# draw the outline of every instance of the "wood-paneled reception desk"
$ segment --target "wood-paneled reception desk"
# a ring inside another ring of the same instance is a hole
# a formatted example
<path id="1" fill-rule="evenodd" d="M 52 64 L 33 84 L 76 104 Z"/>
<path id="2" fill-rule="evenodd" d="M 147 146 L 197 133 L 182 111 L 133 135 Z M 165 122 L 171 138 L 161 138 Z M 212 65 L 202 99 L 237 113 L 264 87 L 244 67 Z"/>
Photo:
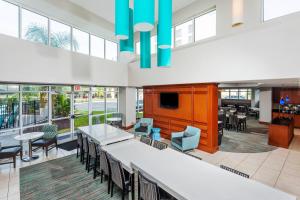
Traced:
<path id="1" fill-rule="evenodd" d="M 269 136 L 268 143 L 271 145 L 279 147 L 288 148 L 290 143 L 292 140 L 294 136 L 294 121 L 293 119 L 285 118 L 275 118 L 269 126 Z"/>

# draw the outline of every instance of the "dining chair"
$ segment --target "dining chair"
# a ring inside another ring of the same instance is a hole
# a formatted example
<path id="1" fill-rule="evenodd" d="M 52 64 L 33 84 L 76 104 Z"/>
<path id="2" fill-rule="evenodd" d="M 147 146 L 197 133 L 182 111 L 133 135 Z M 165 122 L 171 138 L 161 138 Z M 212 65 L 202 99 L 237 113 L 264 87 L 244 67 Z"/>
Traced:
<path id="1" fill-rule="evenodd" d="M 236 174 L 241 176 L 245 178 L 249 178 L 250 176 L 249 175 L 234 169 L 227 166 L 221 165 L 220 164 L 220 168 L 221 168 L 228 171 Z"/>
<path id="2" fill-rule="evenodd" d="M 152 139 L 149 137 L 145 136 L 141 136 L 140 141 L 146 144 L 151 146 L 152 142 Z"/>
<path id="3" fill-rule="evenodd" d="M 89 173 L 92 168 L 93 170 L 93 176 L 94 180 L 100 173 L 100 169 L 99 171 L 97 170 L 99 166 L 99 160 L 100 162 L 99 154 L 96 143 L 92 141 L 89 141 L 89 151 L 88 158 L 87 163 L 88 161 L 88 171 Z"/>
<path id="4" fill-rule="evenodd" d="M 86 169 L 87 171 L 88 161 L 87 163 L 89 152 L 88 137 L 83 137 L 83 157 L 82 164 L 86 164 Z"/>
<path id="5" fill-rule="evenodd" d="M 166 144 L 166 143 L 155 140 L 153 142 L 153 147 L 158 148 L 156 149 L 162 150 L 168 148 L 168 144 Z"/>
<path id="6" fill-rule="evenodd" d="M 103 177 L 107 177 L 108 179 L 108 194 L 110 193 L 111 177 L 111 172 L 109 163 L 106 151 L 104 151 L 100 146 L 99 150 L 100 160 L 100 171 L 101 179 L 101 183 L 103 183 Z"/>
<path id="7" fill-rule="evenodd" d="M 144 176 L 141 172 L 138 172 L 138 199 L 141 200 L 160 200 L 160 197 L 159 188 L 157 184 Z"/>
<path id="8" fill-rule="evenodd" d="M 113 195 L 114 185 L 118 186 L 122 191 L 122 200 L 126 199 L 125 198 L 125 195 L 129 193 L 130 191 L 132 194 L 132 198 L 134 197 L 132 185 L 131 187 L 132 182 L 131 177 L 131 176 L 126 177 L 123 169 L 120 162 L 112 157 L 111 155 L 107 154 L 111 170 L 111 197 L 113 197 Z"/>
<path id="9" fill-rule="evenodd" d="M 83 138 L 82 133 L 77 133 L 77 159 L 80 155 L 80 160 L 82 163 L 82 158 L 83 154 L 82 156 L 83 150 Z"/>

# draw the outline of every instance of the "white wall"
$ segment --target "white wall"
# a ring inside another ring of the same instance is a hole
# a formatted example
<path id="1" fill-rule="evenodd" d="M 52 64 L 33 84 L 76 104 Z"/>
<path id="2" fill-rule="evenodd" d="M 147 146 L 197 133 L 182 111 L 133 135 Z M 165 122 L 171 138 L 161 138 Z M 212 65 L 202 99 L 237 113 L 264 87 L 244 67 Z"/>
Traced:
<path id="1" fill-rule="evenodd" d="M 128 70 L 127 65 L 76 53 L 61 49 L 49 47 L 41 44 L 30 42 L 2 35 L 0 35 L 0 82 L 12 82 L 35 83 L 72 84 L 98 85 L 105 86 L 128 86 Z"/>
<path id="2" fill-rule="evenodd" d="M 183 48 L 173 51 L 172 64 L 171 68 L 161 68 L 155 67 L 156 63 L 156 55 L 152 59 L 152 69 L 139 69 L 139 61 L 130 64 L 129 71 L 129 85 L 136 86 L 191 83 L 214 82 L 225 82 L 229 81 L 233 82 L 256 80 L 295 78 L 300 77 L 300 58 L 299 54 L 300 50 L 300 42 L 299 38 L 300 32 L 300 27 L 295 25 L 300 23 L 300 13 L 296 13 L 285 17 L 262 24 L 258 27 L 252 29 L 239 32 L 239 34 L 230 34 L 226 36 L 217 37 L 195 44 L 188 48 Z"/>
<path id="3" fill-rule="evenodd" d="M 260 89 L 260 94 L 259 98 L 260 100 L 260 112 L 259 121 L 261 122 L 265 122 L 270 123 L 272 120 L 272 89 L 270 88 Z"/>

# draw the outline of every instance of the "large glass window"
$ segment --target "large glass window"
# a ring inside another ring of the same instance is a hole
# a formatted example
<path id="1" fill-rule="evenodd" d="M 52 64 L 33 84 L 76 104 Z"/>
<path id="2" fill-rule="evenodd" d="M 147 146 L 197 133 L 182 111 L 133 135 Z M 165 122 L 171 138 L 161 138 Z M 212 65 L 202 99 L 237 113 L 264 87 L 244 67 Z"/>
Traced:
<path id="1" fill-rule="evenodd" d="M 104 39 L 97 37 L 93 35 L 91 35 L 91 56 L 99 57 L 100 58 L 104 58 Z"/>
<path id="2" fill-rule="evenodd" d="M 28 40 L 29 41 L 36 42 L 44 44 L 48 44 L 48 18 L 45 17 L 32 12 L 25 9 L 22 9 L 22 39 Z"/>
<path id="3" fill-rule="evenodd" d="M 251 100 L 252 96 L 252 89 L 225 89 L 221 90 L 221 99 L 232 99 L 247 100 Z"/>
<path id="4" fill-rule="evenodd" d="M 89 34 L 80 30 L 73 28 L 73 37 L 72 48 L 74 52 L 76 52 L 89 55 Z"/>
<path id="5" fill-rule="evenodd" d="M 89 87 L 81 86 L 79 87 L 77 86 L 78 89 L 75 89 L 76 87 L 74 89 L 74 114 L 75 116 L 74 125 L 76 131 L 79 127 L 88 126 L 89 124 Z"/>
<path id="6" fill-rule="evenodd" d="M 19 93 L 17 92 L 12 92 L 8 90 L 6 91 L 0 91 L 0 131 L 6 129 L 10 129 L 19 127 Z"/>
<path id="7" fill-rule="evenodd" d="M 107 113 L 113 113 L 118 112 L 118 88 L 106 88 L 106 109 Z"/>
<path id="8" fill-rule="evenodd" d="M 151 54 L 155 54 L 157 51 L 157 35 L 155 35 L 151 37 Z"/>
<path id="9" fill-rule="evenodd" d="M 59 22 L 52 20 L 50 20 L 50 45 L 53 47 L 62 48 L 67 50 L 71 50 L 71 27 Z M 74 46 L 77 46 L 77 41 L 73 40 Z"/>
<path id="10" fill-rule="evenodd" d="M 100 124 L 105 123 L 105 95 L 106 97 L 105 88 L 103 87 L 92 87 L 92 115 L 93 115 L 92 119 L 92 123 L 95 124 Z"/>
<path id="11" fill-rule="evenodd" d="M 29 85 L 31 86 L 23 86 L 22 101 L 22 116 L 23 126 L 26 126 L 39 124 L 48 123 L 49 118 L 48 97 L 48 87 L 46 86 L 35 86 Z"/>
<path id="12" fill-rule="evenodd" d="M 5 34 L 11 36 L 18 37 L 19 31 L 19 13 L 18 6 L 16 6 L 7 2 L 0 0 L 0 33 Z"/>
<path id="13" fill-rule="evenodd" d="M 193 28 L 194 24 L 193 20 L 191 20 L 175 27 L 175 47 L 176 47 L 191 43 L 193 42 L 193 34 L 194 32 Z"/>
<path id="14" fill-rule="evenodd" d="M 197 41 L 217 35 L 216 34 L 216 10 L 214 10 L 199 17 L 195 19 L 195 40 Z"/>
<path id="15" fill-rule="evenodd" d="M 140 42 L 137 42 L 136 45 L 136 54 L 139 55 L 140 55 Z"/>
<path id="16" fill-rule="evenodd" d="M 298 0 L 264 0 L 264 21 L 279 17 L 300 11 L 300 1 Z"/>
<path id="17" fill-rule="evenodd" d="M 136 118 L 139 119 L 143 117 L 143 89 L 137 89 L 136 104 Z"/>
<path id="18" fill-rule="evenodd" d="M 106 40 L 105 43 L 105 55 L 106 59 L 114 61 L 117 61 L 118 53 L 118 47 L 117 43 Z"/>

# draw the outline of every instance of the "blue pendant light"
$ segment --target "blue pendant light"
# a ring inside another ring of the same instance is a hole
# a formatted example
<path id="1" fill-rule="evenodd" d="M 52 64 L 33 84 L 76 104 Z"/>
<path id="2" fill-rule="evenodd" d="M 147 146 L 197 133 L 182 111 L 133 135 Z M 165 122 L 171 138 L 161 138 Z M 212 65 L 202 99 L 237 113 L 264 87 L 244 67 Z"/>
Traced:
<path id="1" fill-rule="evenodd" d="M 129 28 L 128 30 L 129 24 L 129 0 L 115 0 L 115 34 L 118 40 L 125 40 L 129 38 Z"/>
<path id="2" fill-rule="evenodd" d="M 160 67 L 170 67 L 171 65 L 171 48 L 165 49 L 157 48 L 157 66 Z"/>
<path id="3" fill-rule="evenodd" d="M 172 0 L 159 0 L 159 13 L 158 20 L 159 18 L 158 33 L 158 47 L 164 49 L 166 49 L 171 48 L 172 24 Z"/>
<path id="4" fill-rule="evenodd" d="M 136 31 L 145 32 L 150 31 L 154 28 L 155 18 L 155 0 L 134 0 L 134 27 Z"/>
<path id="5" fill-rule="evenodd" d="M 120 40 L 120 53 L 126 55 L 124 56 L 132 55 L 130 54 L 134 53 L 134 39 L 133 22 L 133 9 L 129 8 L 129 38 L 126 40 Z"/>
<path id="6" fill-rule="evenodd" d="M 140 58 L 140 67 L 143 68 L 151 68 L 151 36 L 151 32 L 140 32 L 140 50 L 141 54 Z"/>

